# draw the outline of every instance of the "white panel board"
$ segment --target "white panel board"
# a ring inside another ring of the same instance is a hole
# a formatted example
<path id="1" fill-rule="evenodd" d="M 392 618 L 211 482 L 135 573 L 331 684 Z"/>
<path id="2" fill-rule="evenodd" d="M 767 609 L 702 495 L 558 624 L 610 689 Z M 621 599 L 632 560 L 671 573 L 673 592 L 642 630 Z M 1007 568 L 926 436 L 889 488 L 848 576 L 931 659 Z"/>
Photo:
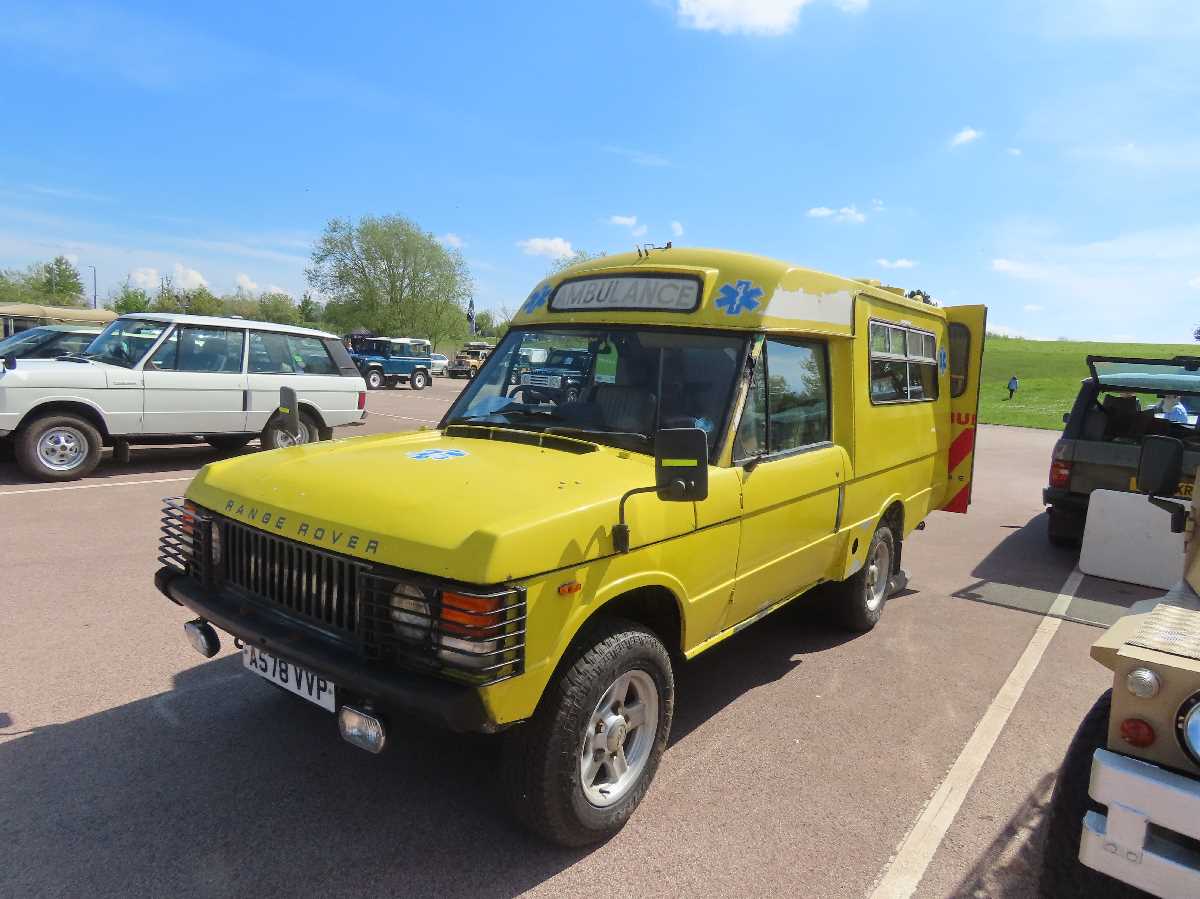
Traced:
<path id="1" fill-rule="evenodd" d="M 1145 495 L 1109 490 L 1096 490 L 1091 493 L 1079 563 L 1079 569 L 1086 574 L 1166 590 L 1182 578 L 1184 555 L 1183 534 L 1171 534 L 1171 517 L 1169 513 L 1151 504 Z"/>

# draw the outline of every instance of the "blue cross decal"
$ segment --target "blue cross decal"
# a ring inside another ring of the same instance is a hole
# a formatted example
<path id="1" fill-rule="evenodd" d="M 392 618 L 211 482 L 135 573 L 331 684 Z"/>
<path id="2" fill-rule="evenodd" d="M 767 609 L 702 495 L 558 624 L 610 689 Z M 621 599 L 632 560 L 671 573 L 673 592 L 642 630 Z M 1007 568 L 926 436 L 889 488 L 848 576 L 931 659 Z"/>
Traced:
<path id="1" fill-rule="evenodd" d="M 945 373 L 948 367 L 948 357 L 946 348 L 943 346 L 938 353 L 938 367 L 940 373 Z"/>
<path id="2" fill-rule="evenodd" d="M 448 449 L 432 448 L 419 451 L 409 452 L 407 455 L 414 460 L 423 461 L 427 460 L 438 461 L 467 456 L 468 454 L 465 450 L 457 449 Z"/>
<path id="3" fill-rule="evenodd" d="M 720 287 L 718 298 L 714 304 L 719 307 L 723 307 L 728 315 L 732 316 L 740 314 L 744 310 L 754 310 L 759 304 L 758 298 L 765 292 L 760 288 L 752 286 L 752 282 L 748 280 L 739 280 L 734 284 L 726 284 Z"/>
<path id="4" fill-rule="evenodd" d="M 534 290 L 527 299 L 522 310 L 527 314 L 532 313 L 546 302 L 551 290 L 548 284 Z"/>

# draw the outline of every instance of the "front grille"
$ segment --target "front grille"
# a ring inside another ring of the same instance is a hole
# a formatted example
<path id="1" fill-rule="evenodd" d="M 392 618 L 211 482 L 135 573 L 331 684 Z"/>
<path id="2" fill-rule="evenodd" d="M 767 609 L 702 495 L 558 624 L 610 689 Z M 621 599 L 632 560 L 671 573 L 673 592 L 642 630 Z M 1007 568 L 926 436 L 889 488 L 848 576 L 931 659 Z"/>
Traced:
<path id="1" fill-rule="evenodd" d="M 561 377 L 557 376 L 537 375 L 526 375 L 522 377 L 522 383 L 531 386 L 543 387 L 558 389 L 561 385 Z"/>
<path id="2" fill-rule="evenodd" d="M 220 528 L 222 557 L 215 571 L 226 587 L 248 595 L 345 638 L 354 639 L 358 634 L 360 577 L 369 566 L 258 530 L 227 519 L 216 519 L 216 526 Z"/>
<path id="3" fill-rule="evenodd" d="M 178 499 L 167 499 L 158 560 L 195 577 L 207 586 L 262 605 L 316 630 L 354 652 L 367 664 L 411 668 L 483 686 L 523 673 L 526 605 L 523 587 L 485 590 L 382 567 L 325 551 L 220 516 Z"/>

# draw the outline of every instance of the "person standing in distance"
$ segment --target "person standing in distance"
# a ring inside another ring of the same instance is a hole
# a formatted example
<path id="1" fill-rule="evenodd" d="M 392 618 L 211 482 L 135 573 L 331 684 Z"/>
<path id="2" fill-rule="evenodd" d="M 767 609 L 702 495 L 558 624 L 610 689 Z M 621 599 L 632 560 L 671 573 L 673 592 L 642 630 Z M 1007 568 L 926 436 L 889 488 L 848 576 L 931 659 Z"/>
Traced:
<path id="1" fill-rule="evenodd" d="M 1009 395 L 1007 399 L 1012 400 L 1018 388 L 1019 384 L 1017 376 L 1014 374 L 1009 380 L 1007 387 Z"/>

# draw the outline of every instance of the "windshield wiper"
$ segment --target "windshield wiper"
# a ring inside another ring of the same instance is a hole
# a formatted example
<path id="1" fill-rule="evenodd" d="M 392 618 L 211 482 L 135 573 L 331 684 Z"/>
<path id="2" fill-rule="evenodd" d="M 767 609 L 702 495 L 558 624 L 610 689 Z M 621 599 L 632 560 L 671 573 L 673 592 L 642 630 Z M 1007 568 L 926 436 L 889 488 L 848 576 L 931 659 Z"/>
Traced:
<path id="1" fill-rule="evenodd" d="M 552 426 L 545 429 L 545 433 L 568 435 L 574 435 L 596 437 L 634 438 L 649 446 L 653 441 L 650 436 L 639 432 L 630 432 L 601 429 L 593 429 L 573 427 Z"/>
<path id="2" fill-rule="evenodd" d="M 75 352 L 77 353 L 71 353 L 65 354 L 56 358 L 63 361 L 81 362 L 84 363 L 89 362 L 92 360 L 84 354 Z"/>

